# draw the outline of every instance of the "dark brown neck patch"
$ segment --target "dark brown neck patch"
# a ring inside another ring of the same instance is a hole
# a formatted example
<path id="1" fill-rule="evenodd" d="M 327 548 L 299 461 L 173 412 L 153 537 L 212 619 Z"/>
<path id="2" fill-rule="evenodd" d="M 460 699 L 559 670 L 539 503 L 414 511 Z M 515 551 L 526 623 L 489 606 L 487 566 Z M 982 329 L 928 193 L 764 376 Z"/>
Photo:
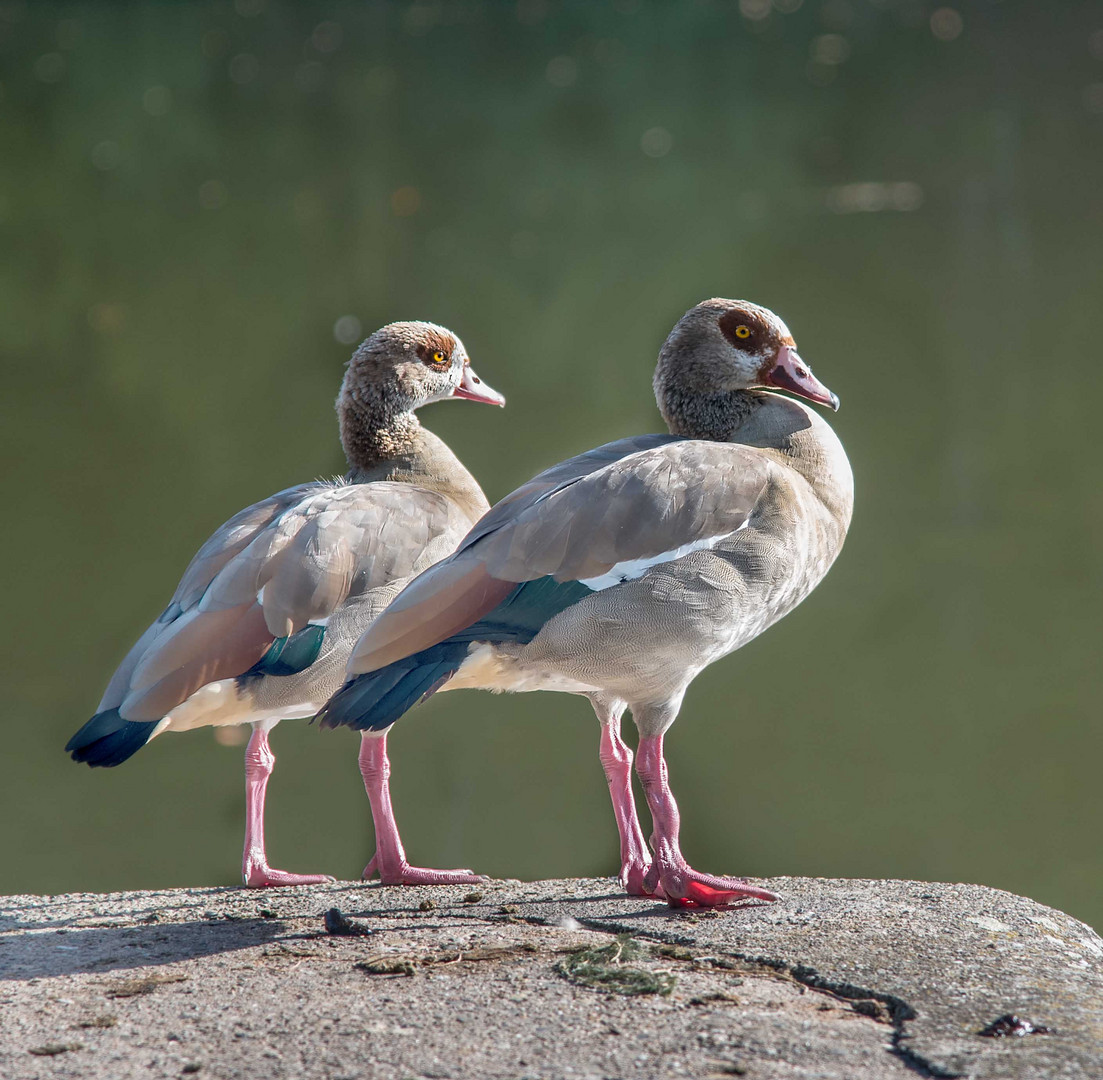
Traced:
<path id="1" fill-rule="evenodd" d="M 716 441 L 730 441 L 733 433 L 759 406 L 758 395 L 750 391 L 738 390 L 713 393 L 685 392 L 675 387 L 667 387 L 659 403 L 661 412 L 671 433 L 688 438 Z"/>
<path id="2" fill-rule="evenodd" d="M 368 471 L 381 462 L 412 454 L 421 431 L 420 423 L 397 388 L 384 385 L 365 383 L 354 388 L 344 387 L 337 403 L 341 440 L 350 468 Z"/>

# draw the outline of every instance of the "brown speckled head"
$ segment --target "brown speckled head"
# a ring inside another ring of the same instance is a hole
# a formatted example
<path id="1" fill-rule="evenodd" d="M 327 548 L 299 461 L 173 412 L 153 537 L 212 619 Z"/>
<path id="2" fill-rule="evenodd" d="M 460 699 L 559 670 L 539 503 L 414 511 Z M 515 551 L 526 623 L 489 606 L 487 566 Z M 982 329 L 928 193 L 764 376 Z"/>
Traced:
<path id="1" fill-rule="evenodd" d="M 797 354 L 795 341 L 786 324 L 769 309 L 748 301 L 713 298 L 694 306 L 678 321 L 661 349 L 653 383 L 660 410 L 673 429 L 685 427 L 685 415 L 698 415 L 697 424 L 710 432 L 726 422 L 718 415 L 706 423 L 704 414 L 742 406 L 730 395 L 758 387 L 777 388 L 818 403 L 837 407 L 837 398 L 817 381 Z"/>
<path id="2" fill-rule="evenodd" d="M 362 342 L 350 359 L 336 404 L 340 424 L 342 444 L 349 462 L 362 465 L 404 451 L 420 426 L 412 412 L 425 404 L 455 397 L 502 405 L 505 399 L 475 376 L 463 343 L 455 333 L 433 323 L 415 321 L 389 323 Z"/>

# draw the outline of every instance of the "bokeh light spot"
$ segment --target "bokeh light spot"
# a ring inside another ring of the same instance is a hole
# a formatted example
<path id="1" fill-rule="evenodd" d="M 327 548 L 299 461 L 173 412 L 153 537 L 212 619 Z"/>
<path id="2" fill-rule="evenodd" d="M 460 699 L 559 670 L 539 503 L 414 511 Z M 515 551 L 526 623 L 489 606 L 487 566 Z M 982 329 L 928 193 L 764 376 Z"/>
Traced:
<path id="1" fill-rule="evenodd" d="M 75 47 L 81 36 L 81 24 L 75 19 L 61 19 L 57 24 L 55 34 L 58 47 L 63 50 L 68 50 Z"/>
<path id="2" fill-rule="evenodd" d="M 566 55 L 561 55 L 551 58 L 546 67 L 546 77 L 549 83 L 555 87 L 564 88 L 571 87 L 578 79 L 578 64 L 574 58 Z"/>
<path id="3" fill-rule="evenodd" d="M 656 126 L 646 130 L 641 136 L 640 147 L 644 154 L 653 158 L 663 157 L 670 152 L 673 142 L 670 132 L 665 128 Z"/>
<path id="4" fill-rule="evenodd" d="M 421 195 L 417 188 L 412 186 L 401 186 L 391 194 L 391 208 L 396 217 L 410 217 L 417 213 L 421 204 Z"/>
<path id="5" fill-rule="evenodd" d="M 885 182 L 868 181 L 839 185 L 828 190 L 826 200 L 828 208 L 837 214 L 868 213 L 888 210 L 906 212 L 918 210 L 924 200 L 923 188 L 913 181 Z"/>
<path id="6" fill-rule="evenodd" d="M 850 56 L 850 45 L 846 38 L 838 34 L 831 33 L 821 35 L 814 39 L 810 47 L 811 57 L 814 63 L 829 66 L 835 66 L 844 63 Z"/>
<path id="7" fill-rule="evenodd" d="M 228 69 L 230 79 L 236 84 L 245 85 L 255 80 L 259 73 L 260 67 L 258 59 L 250 53 L 241 53 L 236 55 L 231 59 Z"/>
<path id="8" fill-rule="evenodd" d="M 122 304 L 107 302 L 100 302 L 89 307 L 87 314 L 89 324 L 97 333 L 114 334 L 122 330 L 126 321 L 126 309 Z"/>
<path id="9" fill-rule="evenodd" d="M 172 94 L 168 87 L 160 85 L 147 88 L 143 95 L 142 102 L 144 110 L 151 116 L 163 116 L 169 112 L 172 102 Z"/>
<path id="10" fill-rule="evenodd" d="M 228 51 L 230 43 L 228 35 L 220 29 L 213 29 L 204 33 L 201 39 L 201 50 L 206 58 L 213 59 L 221 57 Z"/>
<path id="11" fill-rule="evenodd" d="M 771 0 L 739 0 L 739 8 L 740 12 L 743 17 L 753 21 L 760 21 L 766 19 L 769 15 L 771 11 Z"/>
<path id="12" fill-rule="evenodd" d="M 245 745 L 248 741 L 251 729 L 246 724 L 226 724 L 213 727 L 212 731 L 214 741 L 218 744 L 225 747 L 239 747 Z"/>
<path id="13" fill-rule="evenodd" d="M 536 25 L 545 19 L 549 12 L 547 0 L 518 0 L 516 7 L 516 15 L 518 22 L 524 25 Z"/>
<path id="14" fill-rule="evenodd" d="M 113 140 L 104 140 L 94 145 L 90 153 L 90 158 L 94 167 L 102 171 L 110 171 L 118 165 L 120 158 L 120 146 Z"/>
<path id="15" fill-rule="evenodd" d="M 66 60 L 60 52 L 51 52 L 40 55 L 34 65 L 34 75 L 41 82 L 50 84 L 59 82 L 65 76 Z"/>
<path id="16" fill-rule="evenodd" d="M 386 66 L 375 66 L 368 69 L 365 75 L 365 88 L 370 95 L 377 98 L 384 98 L 390 95 L 394 88 L 397 80 L 393 69 Z"/>
<path id="17" fill-rule="evenodd" d="M 362 323 L 356 315 L 347 314 L 339 317 L 335 322 L 333 328 L 333 334 L 336 341 L 343 345 L 351 345 L 356 344 L 361 340 L 362 332 Z"/>
<path id="18" fill-rule="evenodd" d="M 264 9 L 266 5 L 266 0 L 234 0 L 234 8 L 238 15 L 247 18 L 257 17 Z"/>
<path id="19" fill-rule="evenodd" d="M 740 219 L 750 224 L 759 224 L 766 221 L 769 216 L 769 201 L 763 192 L 755 190 L 746 190 L 739 193 L 735 199 L 735 208 Z"/>
<path id="20" fill-rule="evenodd" d="M 889 185 L 889 204 L 893 209 L 904 212 L 914 211 L 920 208 L 924 200 L 924 193 L 922 187 L 917 183 L 908 181 L 894 183 Z"/>
<path id="21" fill-rule="evenodd" d="M 324 86 L 326 74 L 324 65 L 318 61 L 307 61 L 297 67 L 294 76 L 295 85 L 301 91 L 307 93 L 316 93 Z"/>
<path id="22" fill-rule="evenodd" d="M 198 198 L 201 207 L 205 209 L 218 209 L 224 206 L 228 200 L 228 191 L 224 183 L 216 179 L 212 179 L 201 184 L 198 190 Z"/>
<path id="23" fill-rule="evenodd" d="M 416 0 L 403 12 L 403 27 L 410 36 L 420 36 L 426 34 L 439 22 L 441 13 L 439 4 L 425 0 Z"/>
<path id="24" fill-rule="evenodd" d="M 963 32 L 963 19 L 957 10 L 949 7 L 943 7 L 934 11 L 930 18 L 930 29 L 935 38 L 942 41 L 951 41 L 957 38 Z"/>
<path id="25" fill-rule="evenodd" d="M 335 52 L 340 46 L 343 34 L 341 25 L 334 21 L 327 20 L 319 23 L 314 29 L 311 35 L 311 43 L 318 52 L 328 54 Z"/>

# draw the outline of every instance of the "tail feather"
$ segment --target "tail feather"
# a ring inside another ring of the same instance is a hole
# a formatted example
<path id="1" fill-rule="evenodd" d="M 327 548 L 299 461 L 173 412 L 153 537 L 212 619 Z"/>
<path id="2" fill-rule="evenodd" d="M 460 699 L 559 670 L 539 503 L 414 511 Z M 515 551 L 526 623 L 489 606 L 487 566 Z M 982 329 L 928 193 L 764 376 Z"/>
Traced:
<path id="1" fill-rule="evenodd" d="M 119 765 L 130 757 L 149 741 L 159 721 L 127 721 L 120 716 L 118 708 L 98 712 L 70 739 L 65 748 L 75 761 L 86 763 L 93 767 L 111 767 Z"/>
<path id="2" fill-rule="evenodd" d="M 447 641 L 382 668 L 350 679 L 327 703 L 318 715 L 321 727 L 347 726 L 362 731 L 380 731 L 389 727 L 415 704 L 432 693 L 458 670 L 468 653 L 468 643 Z"/>
<path id="3" fill-rule="evenodd" d="M 530 642 L 551 617 L 594 592 L 578 581 L 558 582 L 548 576 L 518 584 L 506 598 L 484 618 L 438 644 L 378 669 L 352 678 L 328 701 L 317 717 L 323 727 L 347 726 L 362 731 L 380 731 L 389 727 L 414 705 L 434 692 L 456 673 L 468 655 L 472 643 Z"/>

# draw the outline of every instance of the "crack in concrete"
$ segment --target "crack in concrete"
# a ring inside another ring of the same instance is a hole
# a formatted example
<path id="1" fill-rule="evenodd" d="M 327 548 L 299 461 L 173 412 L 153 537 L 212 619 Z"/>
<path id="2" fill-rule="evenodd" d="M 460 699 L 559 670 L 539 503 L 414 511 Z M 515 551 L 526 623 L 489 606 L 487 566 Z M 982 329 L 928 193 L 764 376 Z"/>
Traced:
<path id="1" fill-rule="evenodd" d="M 752 976 L 771 977 L 796 983 L 816 992 L 847 1003 L 878 1002 L 887 1013 L 892 1031 L 890 1053 L 919 1076 L 933 1080 L 961 1080 L 964 1074 L 948 1070 L 922 1055 L 905 1043 L 910 1038 L 905 1025 L 919 1015 L 914 1007 L 896 995 L 863 987 L 844 981 L 829 979 L 808 965 L 728 950 L 713 953 L 739 962 L 741 972 Z M 676 933 L 663 934 L 611 921 L 576 916 L 575 920 L 580 927 L 609 936 L 627 934 L 634 938 L 684 948 L 688 955 L 682 958 L 670 952 L 668 959 L 709 962 L 710 952 L 694 951 L 696 944 L 693 939 Z M 523 923 L 550 928 L 558 928 L 555 921 L 533 916 L 454 911 L 452 918 L 488 925 L 507 923 Z M 874 1022 L 880 1022 L 877 1014 L 854 1009 Z"/>
<path id="2" fill-rule="evenodd" d="M 1101 1040 L 1096 1023 L 1103 994 L 1103 950 L 1091 929 L 1029 900 L 976 886 L 884 881 L 864 882 L 783 878 L 794 909 L 789 915 L 708 922 L 713 913 L 677 913 L 658 906 L 637 910 L 603 879 L 491 885 L 476 906 L 459 892 L 370 892 L 345 884 L 255 898 L 230 889 L 126 894 L 120 897 L 9 898 L 4 914 L 19 906 L 19 919 L 0 917 L 1 936 L 9 978 L 27 982 L 26 1001 L 36 1001 L 35 974 L 64 977 L 183 960 L 199 961 L 253 945 L 266 946 L 265 958 L 288 952 L 297 960 L 339 958 L 295 938 L 322 940 L 321 914 L 335 903 L 371 920 L 374 929 L 395 930 L 428 972 L 438 965 L 507 958 L 490 941 L 462 929 L 500 931 L 509 940 L 509 924 L 525 923 L 531 930 L 514 927 L 543 954 L 581 930 L 598 935 L 597 941 L 625 932 L 674 965 L 687 981 L 744 975 L 754 986 L 749 1000 L 770 1005 L 808 992 L 803 1008 L 848 1028 L 855 1052 L 874 1076 L 886 1073 L 950 1080 L 967 1076 L 1097 1076 Z M 988 1019 L 1013 1009 L 1062 1035 L 1013 1048 L 971 1038 Z M 776 1043 L 803 1060 L 808 1048 L 792 1039 L 779 1015 Z M 935 900 L 950 902 L 987 936 L 927 903 Z M 763 979 L 787 982 L 791 988 L 770 990 Z M 422 941 L 417 930 L 449 931 Z M 827 1039 L 827 1060 L 835 1060 L 837 1044 Z M 34 1027 L 30 1013 L 15 1020 Z M 72 934 L 55 941 L 48 931 Z M 722 1030 L 740 1021 L 729 1015 Z M 895 994 L 874 988 L 893 984 Z M 909 932 L 896 935 L 903 919 Z M 873 1030 L 858 1019 L 883 1025 Z"/>
<path id="3" fill-rule="evenodd" d="M 964 1074 L 947 1070 L 904 1043 L 909 1037 L 905 1025 L 919 1015 L 913 1006 L 895 995 L 858 986 L 848 982 L 827 978 L 810 966 L 769 957 L 754 956 L 724 949 L 716 953 L 738 961 L 745 965 L 747 973 L 793 981 L 814 991 L 848 1002 L 875 1001 L 887 1008 L 893 1033 L 889 1052 L 919 1076 L 936 1080 L 961 1080 Z M 690 947 L 696 945 L 691 939 L 675 933 L 665 934 L 641 930 L 605 920 L 578 918 L 579 924 L 588 929 L 609 934 L 627 933 L 661 943 Z M 544 925 L 555 925 L 536 918 L 527 921 Z M 707 959 L 708 953 L 701 952 L 701 959 Z"/>

